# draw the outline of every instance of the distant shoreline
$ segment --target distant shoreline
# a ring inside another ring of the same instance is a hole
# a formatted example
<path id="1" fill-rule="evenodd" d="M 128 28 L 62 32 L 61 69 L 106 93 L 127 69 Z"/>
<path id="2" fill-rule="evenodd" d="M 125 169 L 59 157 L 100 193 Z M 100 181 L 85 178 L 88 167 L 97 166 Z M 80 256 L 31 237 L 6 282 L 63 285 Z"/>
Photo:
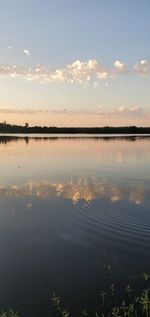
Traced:
<path id="1" fill-rule="evenodd" d="M 14 125 L 8 124 L 5 122 L 1 123 L 0 124 L 0 133 L 5 134 L 11 133 L 12 134 L 64 134 L 150 134 L 150 127 L 143 127 L 129 126 L 113 127 L 109 126 L 99 127 L 56 127 L 50 126 L 52 127 L 42 126 L 34 126 L 30 127 L 27 122 L 24 126 L 18 125 Z"/>

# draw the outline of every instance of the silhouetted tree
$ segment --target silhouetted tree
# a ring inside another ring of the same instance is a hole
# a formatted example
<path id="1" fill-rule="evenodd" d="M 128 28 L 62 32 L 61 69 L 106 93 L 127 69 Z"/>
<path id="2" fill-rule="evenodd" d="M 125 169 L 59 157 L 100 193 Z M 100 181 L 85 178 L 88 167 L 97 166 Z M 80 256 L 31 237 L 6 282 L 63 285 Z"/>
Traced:
<path id="1" fill-rule="evenodd" d="M 25 126 L 26 129 L 27 127 L 28 129 L 29 125 L 26 121 Z"/>

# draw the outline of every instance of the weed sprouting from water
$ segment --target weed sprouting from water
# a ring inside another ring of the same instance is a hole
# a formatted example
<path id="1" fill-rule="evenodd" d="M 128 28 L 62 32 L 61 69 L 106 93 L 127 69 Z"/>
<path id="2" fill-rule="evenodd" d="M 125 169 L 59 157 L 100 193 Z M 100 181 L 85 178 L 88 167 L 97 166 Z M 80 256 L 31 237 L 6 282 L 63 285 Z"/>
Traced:
<path id="1" fill-rule="evenodd" d="M 143 272 L 142 276 L 146 282 L 147 281 L 148 281 L 150 277 L 150 274 L 146 273 L 148 272 Z"/>
<path id="2" fill-rule="evenodd" d="M 0 313 L 0 317 L 19 317 L 18 313 L 14 311 L 11 309 L 7 310 L 9 311 L 3 311 L 3 309 Z"/>
<path id="3" fill-rule="evenodd" d="M 101 299 L 99 305 L 99 309 L 95 312 L 87 312 L 86 308 L 82 312 L 82 316 L 87 317 L 125 317 L 150 317 L 150 293 L 149 288 L 145 288 L 140 291 L 135 288 L 129 284 L 123 289 L 121 291 L 116 289 L 118 288 L 111 284 L 107 291 L 101 290 L 100 295 Z M 69 313 L 61 308 L 60 301 L 59 297 L 55 295 L 53 299 L 53 303 L 55 308 L 55 312 L 54 316 L 61 317 L 70 317 Z M 141 275 L 143 276 L 147 283 L 149 279 L 149 274 L 145 272 Z M 57 315 L 56 313 L 57 310 Z"/>
<path id="4" fill-rule="evenodd" d="M 113 283 L 110 287 L 111 292 L 111 296 L 112 298 L 115 294 L 115 288 Z"/>
<path id="5" fill-rule="evenodd" d="M 83 309 L 82 313 L 84 317 L 87 317 L 88 315 L 88 313 L 86 309 Z"/>
<path id="6" fill-rule="evenodd" d="M 102 306 L 106 305 L 105 304 L 105 298 L 106 292 L 105 292 L 102 290 L 100 294 L 100 295 L 102 299 Z"/>
<path id="7" fill-rule="evenodd" d="M 108 287 L 107 291 L 101 290 L 100 295 L 101 300 L 99 302 L 99 306 L 96 312 L 87 311 L 86 309 L 83 309 L 81 313 L 78 317 L 137 317 L 150 317 L 150 291 L 148 285 L 150 275 L 145 272 L 142 275 L 142 277 L 147 284 L 147 288 L 142 288 L 139 292 L 139 288 L 134 287 L 129 284 L 121 290 L 117 289 L 116 285 L 112 284 Z M 51 312 L 50 317 L 72 317 L 68 310 L 63 308 L 61 302 L 60 298 L 54 292 L 52 298 L 52 303 L 53 309 Z M 11 310 L 6 311 L 0 311 L 0 317 L 19 317 L 18 313 Z M 138 284 L 140 285 L 140 281 Z M 47 316 L 42 316 L 45 317 Z"/>

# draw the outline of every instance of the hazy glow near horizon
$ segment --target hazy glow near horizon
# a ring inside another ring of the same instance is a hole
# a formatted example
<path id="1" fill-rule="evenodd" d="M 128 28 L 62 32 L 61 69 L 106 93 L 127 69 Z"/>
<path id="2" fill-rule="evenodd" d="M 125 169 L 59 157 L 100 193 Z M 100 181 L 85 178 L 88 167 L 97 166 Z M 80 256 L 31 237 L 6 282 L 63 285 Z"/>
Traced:
<path id="1" fill-rule="evenodd" d="M 5 0 L 0 6 L 0 26 L 3 31 L 0 43 L 0 84 L 1 88 L 0 101 L 0 121 L 6 121 L 12 123 L 23 124 L 28 121 L 30 125 L 82 126 L 127 125 L 150 126 L 150 118 L 149 102 L 150 98 L 150 44 L 147 39 L 150 29 L 150 21 L 149 17 L 150 5 L 149 0 L 120 2 L 113 0 L 109 3 L 101 0 L 75 0 L 45 0 L 44 2 L 40 0 L 14 1 Z"/>

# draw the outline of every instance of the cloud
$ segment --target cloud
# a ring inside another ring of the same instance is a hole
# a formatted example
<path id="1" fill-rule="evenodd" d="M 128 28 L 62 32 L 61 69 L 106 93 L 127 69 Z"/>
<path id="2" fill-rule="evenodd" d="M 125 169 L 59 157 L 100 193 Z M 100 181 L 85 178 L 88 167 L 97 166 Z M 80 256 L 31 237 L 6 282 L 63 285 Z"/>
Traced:
<path id="1" fill-rule="evenodd" d="M 30 109 L 19 109 L 11 107 L 0 107 L 0 114 L 38 114 L 45 113 L 49 112 L 47 110 L 43 110 L 35 109 L 34 110 Z"/>
<path id="2" fill-rule="evenodd" d="M 147 116 L 148 113 L 141 107 L 139 107 L 135 105 L 130 105 L 132 106 L 121 106 L 115 107 L 108 109 L 106 109 L 103 107 L 102 106 L 98 107 L 97 108 L 94 112 L 96 113 L 94 114 L 103 115 L 112 116 L 135 117 Z"/>
<path id="3" fill-rule="evenodd" d="M 86 87 L 91 84 L 94 88 L 98 87 L 98 83 L 104 81 L 106 86 L 108 86 L 108 80 L 113 80 L 114 77 L 122 75 L 130 75 L 133 73 L 142 74 L 150 74 L 150 60 L 141 60 L 137 63 L 130 69 L 126 65 L 124 62 L 117 60 L 113 63 L 113 67 L 107 67 L 98 62 L 96 59 L 91 59 L 84 61 L 76 60 L 62 68 L 53 69 L 49 66 L 39 65 L 34 66 L 36 67 L 23 67 L 15 65 L 11 65 L 3 64 L 0 65 L 0 75 L 9 77 L 10 78 L 14 78 L 18 77 L 28 81 L 38 81 L 42 83 L 47 83 L 56 82 L 61 83 L 65 82 L 70 84 L 77 83 L 81 85 Z M 28 55 L 30 54 L 28 50 L 23 50 L 24 54 Z"/>
<path id="4" fill-rule="evenodd" d="M 136 105 L 132 105 L 130 106 L 120 106 L 107 109 L 103 106 L 99 106 L 92 110 L 85 110 L 84 108 L 80 109 L 72 110 L 68 108 L 63 108 L 56 110 L 57 109 L 46 110 L 48 109 L 43 110 L 37 109 L 23 109 L 12 107 L 0 107 L 0 114 L 47 114 L 66 115 L 94 115 L 98 116 L 96 115 L 106 116 L 104 115 L 111 116 L 134 116 L 138 117 L 145 116 L 149 113 L 146 113 L 142 107 L 134 106 Z"/>
<path id="5" fill-rule="evenodd" d="M 128 72 L 127 69 L 126 64 L 118 60 L 116 60 L 113 64 L 113 65 L 118 73 L 119 73 L 123 74 Z"/>
<path id="6" fill-rule="evenodd" d="M 135 72 L 140 74 L 142 75 L 146 75 L 150 74 L 150 60 L 143 59 L 141 60 L 137 63 L 135 64 L 134 69 Z"/>
<path id="7" fill-rule="evenodd" d="M 139 107 L 135 105 L 130 105 L 132 106 L 122 106 L 114 107 L 107 109 L 105 108 L 107 107 L 101 106 L 95 107 L 95 109 L 91 110 L 84 110 L 83 108 L 79 110 L 71 110 L 67 108 L 63 108 L 58 110 L 54 110 L 48 111 L 55 114 L 68 115 L 87 115 L 92 116 L 90 115 L 101 116 L 114 116 L 133 117 L 138 117 L 147 116 L 149 113 L 145 111 L 142 107 Z"/>
<path id="8" fill-rule="evenodd" d="M 33 80 L 37 80 L 43 83 L 48 82 L 59 82 L 78 83 L 82 85 L 88 84 L 91 81 L 95 79 L 104 80 L 109 77 L 109 73 L 104 66 L 100 65 L 95 59 L 82 62 L 78 60 L 68 65 L 64 68 L 60 69 L 56 69 L 54 70 L 48 66 L 38 65 L 33 68 L 29 67 L 22 67 L 15 65 L 11 66 L 13 65 L 0 64 L 0 75 L 6 75 L 9 77 L 13 78 L 17 77 L 21 77 L 29 81 Z"/>
<path id="9" fill-rule="evenodd" d="M 116 110 L 117 113 L 118 111 L 118 114 L 129 116 L 142 116 L 146 115 L 146 113 L 142 107 L 134 106 L 136 105 L 132 105 L 128 107 L 123 106 L 119 106 Z"/>
<path id="10" fill-rule="evenodd" d="M 105 116 L 105 115 L 109 116 L 113 116 L 134 117 L 138 117 L 147 116 L 149 113 L 145 111 L 142 107 L 132 105 L 130 106 L 123 106 L 113 107 L 109 109 L 105 109 L 107 108 L 103 106 L 97 107 L 94 108 L 96 109 L 88 110 L 83 109 L 85 108 L 73 110 L 67 108 L 63 108 L 59 110 L 52 110 L 46 112 L 57 114 L 70 115 L 90 115 L 88 116 L 94 115 L 98 115 Z"/>
<path id="11" fill-rule="evenodd" d="M 97 78 L 101 80 L 106 80 L 109 76 L 109 75 L 108 71 L 100 71 L 102 72 L 97 72 Z"/>
<path id="12" fill-rule="evenodd" d="M 90 81 L 92 74 L 96 72 L 98 65 L 97 61 L 95 60 L 90 60 L 86 62 L 82 62 L 79 60 L 77 60 L 71 64 L 67 66 L 66 71 L 68 79 L 70 79 L 74 82 L 78 82 L 82 84 L 83 82 L 87 82 Z"/>
<path id="13" fill-rule="evenodd" d="M 30 55 L 30 54 L 29 50 L 25 49 L 23 51 L 24 54 L 29 55 Z"/>

